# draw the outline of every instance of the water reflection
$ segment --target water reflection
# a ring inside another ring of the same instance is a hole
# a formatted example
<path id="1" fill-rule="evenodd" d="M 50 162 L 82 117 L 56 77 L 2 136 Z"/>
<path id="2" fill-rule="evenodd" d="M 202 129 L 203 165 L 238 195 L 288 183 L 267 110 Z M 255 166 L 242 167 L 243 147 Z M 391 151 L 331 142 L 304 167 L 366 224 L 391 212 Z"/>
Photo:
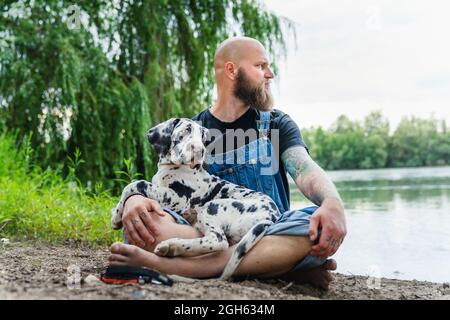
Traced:
<path id="1" fill-rule="evenodd" d="M 336 257 L 339 261 L 338 272 L 358 274 L 367 274 L 369 267 L 375 265 L 379 267 L 383 277 L 426 280 L 442 282 L 450 280 L 450 274 L 448 267 L 450 260 L 450 167 L 432 168 L 343 171 L 329 173 L 344 200 L 349 230 L 347 237 Z M 291 207 L 295 208 L 310 205 L 309 201 L 299 194 L 295 186 L 291 188 Z"/>

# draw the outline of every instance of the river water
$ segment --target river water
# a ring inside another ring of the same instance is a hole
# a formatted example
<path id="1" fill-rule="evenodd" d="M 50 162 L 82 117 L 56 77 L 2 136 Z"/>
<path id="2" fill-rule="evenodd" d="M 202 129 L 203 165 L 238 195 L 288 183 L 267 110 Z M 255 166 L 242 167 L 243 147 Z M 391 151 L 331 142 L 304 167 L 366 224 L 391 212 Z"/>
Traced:
<path id="1" fill-rule="evenodd" d="M 438 282 L 450 282 L 450 167 L 427 168 L 416 168 L 328 171 L 329 175 L 335 183 L 344 201 L 346 211 L 348 234 L 340 249 L 334 256 L 338 263 L 338 272 L 346 274 L 354 274 L 410 280 L 414 279 Z M 291 189 L 291 208 L 298 208 L 310 205 L 294 185 Z"/>

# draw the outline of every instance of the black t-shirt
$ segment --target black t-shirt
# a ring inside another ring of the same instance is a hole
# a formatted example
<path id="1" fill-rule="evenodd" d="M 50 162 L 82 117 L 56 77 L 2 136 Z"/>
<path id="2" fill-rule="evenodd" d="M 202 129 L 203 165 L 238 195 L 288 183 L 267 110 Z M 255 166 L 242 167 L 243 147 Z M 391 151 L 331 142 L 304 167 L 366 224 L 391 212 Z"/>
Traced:
<path id="1" fill-rule="evenodd" d="M 227 152 L 226 143 L 227 129 L 240 129 L 244 130 L 253 129 L 257 132 L 257 122 L 260 118 L 260 111 L 250 108 L 240 117 L 232 122 L 224 122 L 218 119 L 207 109 L 201 112 L 191 119 L 195 121 L 200 121 L 201 125 L 209 129 L 218 129 L 223 135 L 216 140 L 213 138 L 206 143 L 207 146 L 215 141 L 223 140 L 223 150 Z M 290 116 L 279 110 L 272 110 L 271 115 L 270 130 L 278 129 L 279 137 L 279 151 L 278 160 L 281 159 L 281 154 L 290 147 L 299 145 L 308 149 L 303 139 L 299 128 L 296 123 L 292 120 Z M 279 167 L 285 189 L 289 198 L 289 187 L 285 167 L 280 163 Z M 234 139 L 234 150 L 245 144 L 252 142 L 252 135 L 246 136 L 246 139 Z M 215 148 L 207 148 L 213 153 Z M 230 130 L 228 130 L 228 134 L 231 134 Z M 271 133 L 268 137 L 271 138 Z"/>

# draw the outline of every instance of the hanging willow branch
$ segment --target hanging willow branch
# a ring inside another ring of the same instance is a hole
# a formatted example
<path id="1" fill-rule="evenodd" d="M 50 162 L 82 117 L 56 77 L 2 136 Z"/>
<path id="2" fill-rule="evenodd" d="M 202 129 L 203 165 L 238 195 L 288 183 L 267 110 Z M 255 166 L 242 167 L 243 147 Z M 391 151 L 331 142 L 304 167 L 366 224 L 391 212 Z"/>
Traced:
<path id="1" fill-rule="evenodd" d="M 104 185 L 117 188 L 113 181 L 116 170 L 124 170 L 124 159 L 131 159 L 137 170 L 148 177 L 155 170 L 155 159 L 145 139 L 148 128 L 172 116 L 190 117 L 210 105 L 213 85 L 213 56 L 218 43 L 235 34 L 251 36 L 260 40 L 274 56 L 285 48 L 279 19 L 262 8 L 259 2 L 250 0 L 175 0 L 77 1 L 81 14 L 80 29 L 72 28 L 68 22 L 71 13 L 66 10 L 73 2 L 54 0 L 37 0 L 32 1 L 2 1 L 0 16 L 0 124 L 10 129 L 19 129 L 21 137 L 33 131 L 32 144 L 37 151 L 38 160 L 45 166 L 63 167 L 67 154 L 72 155 L 78 148 L 85 161 L 78 174 L 81 181 L 103 181 Z"/>

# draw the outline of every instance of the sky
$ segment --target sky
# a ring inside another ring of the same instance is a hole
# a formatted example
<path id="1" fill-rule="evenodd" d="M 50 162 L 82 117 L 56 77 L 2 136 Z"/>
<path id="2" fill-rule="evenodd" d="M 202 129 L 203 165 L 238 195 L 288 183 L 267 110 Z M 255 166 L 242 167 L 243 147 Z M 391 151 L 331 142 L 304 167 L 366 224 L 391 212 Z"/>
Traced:
<path id="1" fill-rule="evenodd" d="M 450 123 L 450 1 L 442 0 L 339 0 L 264 0 L 263 3 L 269 11 L 292 20 L 297 26 L 297 38 L 290 37 L 286 59 L 278 59 L 279 71 L 273 89 L 277 108 L 289 114 L 300 127 L 320 126 L 328 127 L 339 115 L 344 114 L 355 120 L 361 120 L 371 111 L 380 110 L 390 121 L 392 127 L 396 126 L 403 116 L 415 115 L 419 117 L 445 119 Z"/>

